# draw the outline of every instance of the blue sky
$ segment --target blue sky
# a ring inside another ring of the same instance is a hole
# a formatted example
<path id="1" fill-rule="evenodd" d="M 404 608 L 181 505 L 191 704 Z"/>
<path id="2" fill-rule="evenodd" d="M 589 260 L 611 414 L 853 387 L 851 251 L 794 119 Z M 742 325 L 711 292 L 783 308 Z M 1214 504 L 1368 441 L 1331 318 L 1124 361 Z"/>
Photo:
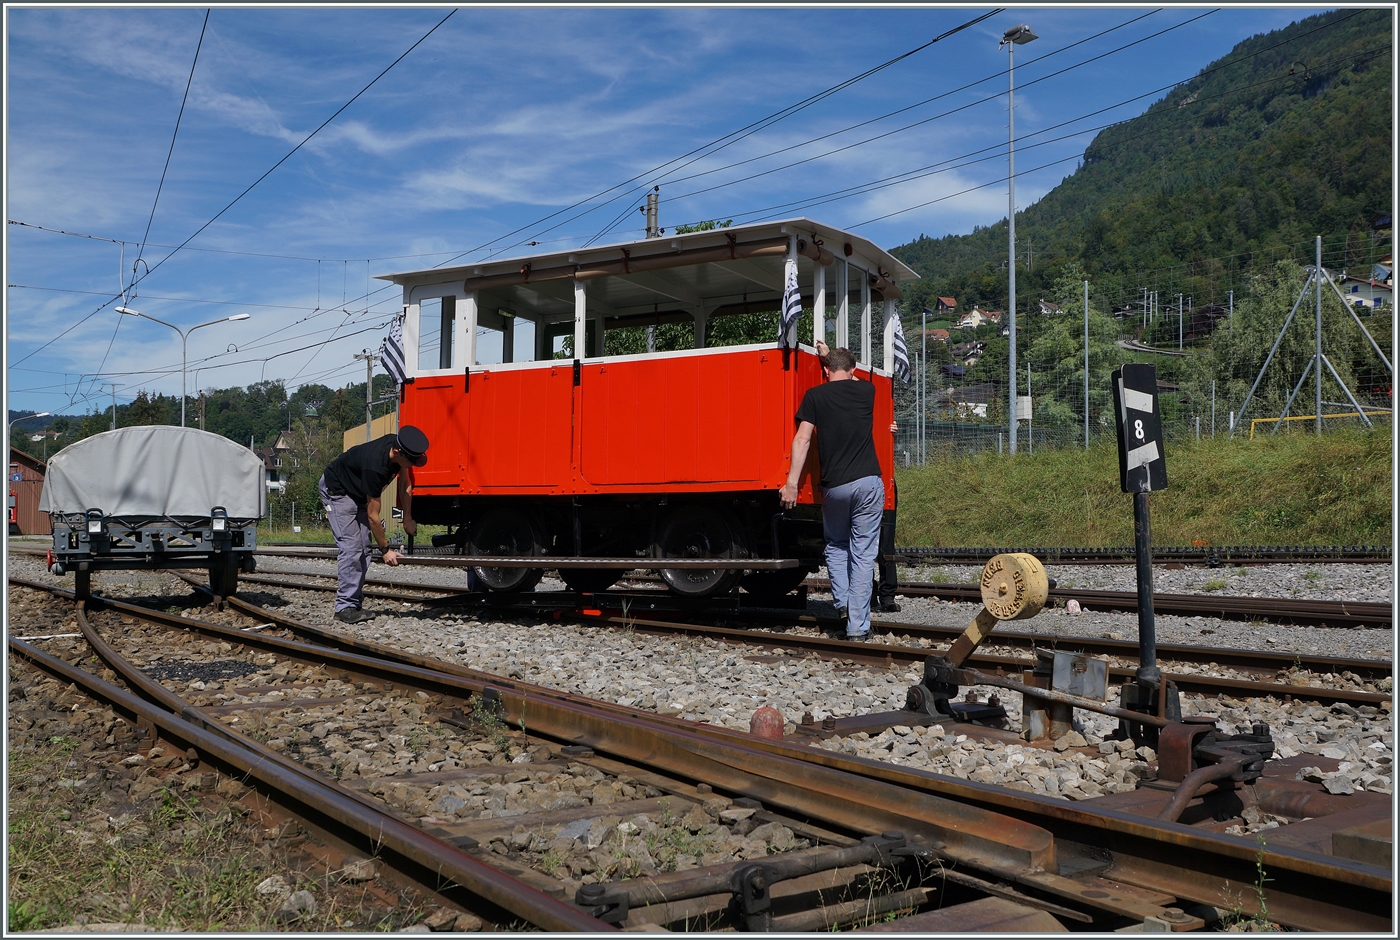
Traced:
<path id="1" fill-rule="evenodd" d="M 747 222 L 802 214 L 893 247 L 920 236 L 967 232 L 1006 217 L 1006 53 L 997 43 L 1006 28 L 1025 21 L 1041 37 L 1016 52 L 1017 205 L 1024 209 L 1073 171 L 1091 132 L 1034 148 L 1034 142 L 1140 114 L 1161 92 L 1036 138 L 1036 132 L 1188 78 L 1242 40 L 1316 13 L 1320 8 L 1106 7 L 1009 8 L 781 121 L 661 178 L 651 169 L 898 56 L 994 8 L 463 8 L 216 222 L 139 283 L 127 306 L 184 328 L 243 312 L 249 320 L 201 328 L 189 338 L 189 388 L 226 387 L 270 379 L 340 386 L 364 375 L 352 354 L 377 343 L 400 298 L 371 275 L 432 266 L 463 252 L 462 261 L 642 237 L 641 182 L 540 222 L 635 176 L 660 184 L 662 226 L 715 218 Z M 204 8 L 6 8 L 6 218 L 129 245 L 6 225 L 6 388 L 10 408 L 82 414 L 111 400 L 98 386 L 115 383 L 120 402 L 145 391 L 179 394 L 181 347 L 174 330 L 114 313 L 110 300 L 130 277 L 159 183 L 205 14 Z M 427 32 L 452 8 L 213 8 L 143 258 L 153 268 Z M 944 171 L 823 205 L 774 208 L 944 162 Z"/>

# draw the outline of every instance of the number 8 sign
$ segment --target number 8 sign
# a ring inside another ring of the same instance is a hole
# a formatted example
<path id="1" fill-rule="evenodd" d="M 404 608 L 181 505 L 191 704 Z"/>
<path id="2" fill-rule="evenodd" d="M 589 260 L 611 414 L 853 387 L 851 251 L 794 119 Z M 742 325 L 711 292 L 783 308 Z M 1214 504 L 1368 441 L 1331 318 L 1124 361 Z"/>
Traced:
<path id="1" fill-rule="evenodd" d="M 1167 488 L 1167 482 L 1157 390 L 1155 366 L 1148 364 L 1127 364 L 1112 373 L 1114 401 L 1117 418 L 1121 490 L 1127 493 L 1148 492 Z"/>

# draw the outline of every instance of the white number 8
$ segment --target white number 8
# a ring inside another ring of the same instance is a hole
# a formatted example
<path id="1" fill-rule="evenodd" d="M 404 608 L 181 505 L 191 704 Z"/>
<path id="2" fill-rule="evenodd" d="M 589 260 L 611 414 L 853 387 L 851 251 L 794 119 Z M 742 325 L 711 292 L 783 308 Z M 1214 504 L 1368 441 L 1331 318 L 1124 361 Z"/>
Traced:
<path id="1" fill-rule="evenodd" d="M 1138 440 L 1143 440 L 1145 436 L 1143 424 L 1142 420 L 1139 419 L 1134 421 L 1134 429 L 1135 435 Z"/>

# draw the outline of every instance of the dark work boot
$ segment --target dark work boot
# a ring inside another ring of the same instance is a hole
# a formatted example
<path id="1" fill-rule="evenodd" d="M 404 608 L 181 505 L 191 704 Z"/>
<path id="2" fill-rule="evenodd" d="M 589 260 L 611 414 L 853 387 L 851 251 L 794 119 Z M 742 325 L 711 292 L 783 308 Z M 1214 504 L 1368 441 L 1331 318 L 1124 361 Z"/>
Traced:
<path id="1" fill-rule="evenodd" d="M 363 622 L 374 618 L 376 615 L 361 608 L 347 608 L 338 611 L 334 614 L 335 619 L 346 623 L 355 624 Z"/>

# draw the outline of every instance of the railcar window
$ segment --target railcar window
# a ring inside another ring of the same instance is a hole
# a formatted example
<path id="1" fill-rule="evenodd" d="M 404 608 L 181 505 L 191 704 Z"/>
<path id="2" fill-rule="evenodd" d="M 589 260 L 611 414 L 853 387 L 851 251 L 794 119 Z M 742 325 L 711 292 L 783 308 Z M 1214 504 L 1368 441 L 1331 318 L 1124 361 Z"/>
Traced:
<path id="1" fill-rule="evenodd" d="M 846 340 L 843 344 L 855 355 L 858 361 L 862 360 L 861 330 L 863 305 L 861 283 L 866 274 L 857 267 L 847 264 L 846 291 L 848 328 Z"/>
<path id="2" fill-rule="evenodd" d="M 455 297 L 442 298 L 423 298 L 419 303 L 419 338 L 418 361 L 420 369 L 429 370 L 451 368 L 453 322 L 455 318 Z"/>
<path id="3" fill-rule="evenodd" d="M 533 321 L 523 317 L 519 317 L 514 320 L 512 348 L 512 361 L 519 362 L 535 361 L 536 335 L 536 325 Z"/>

